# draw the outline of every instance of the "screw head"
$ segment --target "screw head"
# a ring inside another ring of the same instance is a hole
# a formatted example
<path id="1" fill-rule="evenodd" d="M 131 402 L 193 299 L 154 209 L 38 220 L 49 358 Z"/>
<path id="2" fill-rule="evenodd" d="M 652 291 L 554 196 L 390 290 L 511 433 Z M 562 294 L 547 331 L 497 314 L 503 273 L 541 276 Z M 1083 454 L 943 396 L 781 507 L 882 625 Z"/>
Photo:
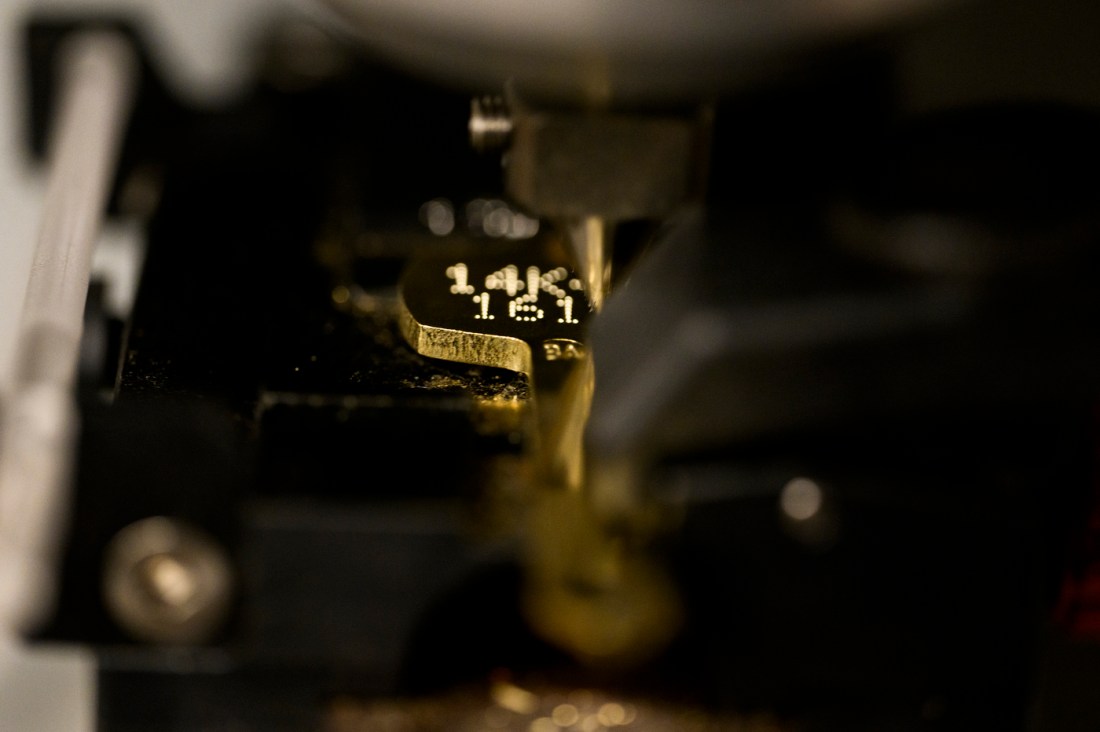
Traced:
<path id="1" fill-rule="evenodd" d="M 216 541 L 202 530 L 178 519 L 163 517 L 151 517 L 129 525 L 118 532 L 107 547 L 103 567 L 103 598 L 110 616 L 126 633 L 139 640 L 160 644 L 192 645 L 208 642 L 223 625 L 228 615 L 232 599 L 233 579 L 228 558 Z"/>

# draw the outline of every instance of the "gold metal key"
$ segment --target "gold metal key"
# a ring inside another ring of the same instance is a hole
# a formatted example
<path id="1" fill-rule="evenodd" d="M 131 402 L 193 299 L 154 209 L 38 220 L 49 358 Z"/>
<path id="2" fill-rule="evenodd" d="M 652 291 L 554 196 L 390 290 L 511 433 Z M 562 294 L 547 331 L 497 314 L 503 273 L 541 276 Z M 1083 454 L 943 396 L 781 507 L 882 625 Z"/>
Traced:
<path id="1" fill-rule="evenodd" d="M 564 266 L 542 259 L 517 259 L 487 253 L 457 261 L 421 260 L 410 265 L 401 282 L 401 328 L 410 345 L 422 355 L 459 362 L 508 369 L 528 375 L 534 415 L 529 436 L 539 483 L 579 491 L 584 476 L 583 435 L 592 395 L 592 363 L 583 341 L 584 323 L 591 311 L 581 280 Z"/>
<path id="2" fill-rule="evenodd" d="M 587 662 L 600 665 L 632 663 L 662 646 L 678 626 L 679 608 L 664 572 L 596 513 L 585 484 L 584 432 L 593 393 L 593 359 L 583 340 L 585 320 L 592 312 L 582 279 L 564 266 L 550 261 L 501 257 L 488 252 L 454 261 L 421 260 L 408 267 L 401 284 L 401 326 L 407 341 L 422 355 L 466 363 L 509 369 L 528 374 L 531 395 L 527 437 L 535 490 L 529 496 L 530 505 L 519 522 L 524 550 L 526 577 L 523 604 L 526 618 L 536 632 Z"/>

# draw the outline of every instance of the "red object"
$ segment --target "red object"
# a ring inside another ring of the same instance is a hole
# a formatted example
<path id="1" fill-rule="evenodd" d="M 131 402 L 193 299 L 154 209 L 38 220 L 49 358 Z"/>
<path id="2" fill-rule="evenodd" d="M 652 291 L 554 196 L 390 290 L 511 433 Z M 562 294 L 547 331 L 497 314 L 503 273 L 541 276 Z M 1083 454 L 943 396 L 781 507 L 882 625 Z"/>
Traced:
<path id="1" fill-rule="evenodd" d="M 1097 469 L 1094 473 L 1093 490 L 1090 513 L 1075 555 L 1071 559 L 1064 578 L 1055 611 L 1055 620 L 1076 637 L 1100 640 L 1100 430 L 1098 430 L 1096 457 Z"/>

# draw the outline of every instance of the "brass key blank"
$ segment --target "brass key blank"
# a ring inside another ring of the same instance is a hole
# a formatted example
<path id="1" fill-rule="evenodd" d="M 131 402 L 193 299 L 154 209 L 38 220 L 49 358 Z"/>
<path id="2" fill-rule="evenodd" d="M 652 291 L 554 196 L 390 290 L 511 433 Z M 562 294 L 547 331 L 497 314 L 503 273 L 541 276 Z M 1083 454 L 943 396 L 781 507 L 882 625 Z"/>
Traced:
<path id="1" fill-rule="evenodd" d="M 579 278 L 564 267 L 544 262 L 509 262 L 496 256 L 457 262 L 422 260 L 411 264 L 402 280 L 402 329 L 408 341 L 422 355 L 454 361 L 501 368 L 531 374 L 534 366 L 532 353 L 567 357 L 581 347 L 579 340 L 590 309 Z"/>

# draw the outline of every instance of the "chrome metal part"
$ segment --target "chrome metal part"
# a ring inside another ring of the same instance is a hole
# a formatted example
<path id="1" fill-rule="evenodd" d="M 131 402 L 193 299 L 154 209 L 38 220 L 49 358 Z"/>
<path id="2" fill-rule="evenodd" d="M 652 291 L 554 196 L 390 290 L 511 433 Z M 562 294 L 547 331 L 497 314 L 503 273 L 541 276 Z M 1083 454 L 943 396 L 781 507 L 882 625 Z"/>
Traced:
<path id="1" fill-rule="evenodd" d="M 469 122 L 469 130 L 471 145 L 480 152 L 504 148 L 510 140 L 513 124 L 510 112 L 503 98 L 499 96 L 484 96 L 471 99 L 471 112 Z"/>
<path id="2" fill-rule="evenodd" d="M 703 98 L 756 83 L 784 63 L 812 49 L 831 46 L 861 34 L 908 25 L 943 9 L 964 4 L 965 0 L 898 0 L 888 3 L 865 0 L 822 0 L 809 4 L 795 0 L 698 0 L 674 4 L 661 0 L 610 0 L 598 3 L 576 0 L 542 4 L 517 0 L 479 0 L 475 2 L 441 4 L 432 0 L 322 0 L 371 48 L 429 76 L 466 88 L 495 88 L 512 79 L 522 91 L 565 102 L 641 104 Z"/>
<path id="3" fill-rule="evenodd" d="M 79 354 L 92 257 L 129 108 L 136 60 L 128 43 L 114 34 L 91 33 L 75 37 L 61 59 L 62 90 L 50 149 L 48 181 L 36 248 L 20 321 L 14 379 L 0 426 L 0 587 L 0 633 L 25 631 L 39 622 L 51 603 L 56 544 L 65 524 L 69 468 L 77 417 L 72 389 Z"/>
<path id="4" fill-rule="evenodd" d="M 210 640 L 225 622 L 233 595 L 233 574 L 225 553 L 215 540 L 200 530 L 179 520 L 165 517 L 151 517 L 127 526 L 114 537 L 105 554 L 103 573 L 103 592 L 105 604 L 116 623 L 129 634 L 137 639 L 160 644 L 199 644 Z"/>

